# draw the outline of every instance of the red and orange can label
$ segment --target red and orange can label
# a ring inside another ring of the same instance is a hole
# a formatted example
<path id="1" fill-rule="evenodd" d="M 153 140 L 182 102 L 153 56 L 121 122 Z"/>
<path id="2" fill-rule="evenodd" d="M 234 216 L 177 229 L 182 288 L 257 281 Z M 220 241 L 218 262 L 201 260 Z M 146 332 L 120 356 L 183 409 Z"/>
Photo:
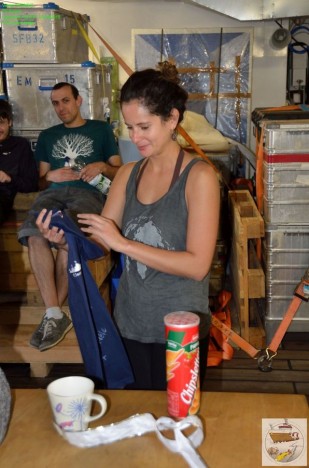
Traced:
<path id="1" fill-rule="evenodd" d="M 199 411 L 200 403 L 199 370 L 199 316 L 191 312 L 180 311 L 178 312 L 173 312 L 165 316 L 164 321 L 165 325 L 166 347 L 166 366 L 167 384 L 168 412 L 171 417 L 181 418 L 195 414 Z"/>

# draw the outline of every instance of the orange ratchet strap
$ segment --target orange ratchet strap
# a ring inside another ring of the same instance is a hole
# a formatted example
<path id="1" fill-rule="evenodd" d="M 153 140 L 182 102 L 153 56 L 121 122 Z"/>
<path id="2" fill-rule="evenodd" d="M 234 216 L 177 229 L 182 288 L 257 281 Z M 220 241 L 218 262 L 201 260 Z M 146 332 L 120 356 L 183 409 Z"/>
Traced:
<path id="1" fill-rule="evenodd" d="M 287 112 L 295 110 L 300 110 L 302 109 L 300 105 L 289 105 L 287 106 L 281 106 L 277 107 L 263 108 L 263 112 L 267 113 L 275 111 L 280 111 Z"/>
<path id="2" fill-rule="evenodd" d="M 309 270 L 308 268 L 301 281 L 295 290 L 293 298 L 269 346 L 264 350 L 258 350 L 228 327 L 215 316 L 212 317 L 212 325 L 219 329 L 226 337 L 231 339 L 236 344 L 252 358 L 258 359 L 258 366 L 261 371 L 267 372 L 272 370 L 272 360 L 277 354 L 277 350 L 286 332 L 302 301 L 309 301 Z"/>
<path id="3" fill-rule="evenodd" d="M 301 281 L 296 288 L 294 292 L 294 296 L 278 328 L 275 333 L 271 342 L 267 349 L 273 353 L 271 359 L 277 354 L 277 350 L 287 329 L 301 304 L 304 301 L 308 302 L 309 296 L 309 269 L 307 269 Z"/>
<path id="4" fill-rule="evenodd" d="M 222 360 L 231 360 L 234 353 L 234 349 L 228 341 L 228 337 L 220 331 L 221 330 L 212 324 L 209 335 L 209 343 L 207 359 L 207 367 L 218 366 Z M 231 314 L 229 305 L 232 295 L 229 291 L 221 290 L 218 296 L 219 307 L 216 311 L 212 313 L 212 322 L 217 320 L 228 328 L 231 328 Z"/>
<path id="5" fill-rule="evenodd" d="M 229 340 L 230 339 L 251 357 L 255 359 L 260 352 L 261 351 L 254 347 L 248 342 L 221 321 L 216 315 L 212 315 L 211 322 L 213 326 L 220 330 L 222 334 L 226 336 Z"/>

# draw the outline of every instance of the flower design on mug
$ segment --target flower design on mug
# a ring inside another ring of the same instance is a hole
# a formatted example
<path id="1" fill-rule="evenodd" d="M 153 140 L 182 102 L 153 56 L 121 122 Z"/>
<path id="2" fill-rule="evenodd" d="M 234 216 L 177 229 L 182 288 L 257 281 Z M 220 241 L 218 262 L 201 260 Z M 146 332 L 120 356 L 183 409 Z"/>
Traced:
<path id="1" fill-rule="evenodd" d="M 55 410 L 57 413 L 61 413 L 62 409 L 62 403 L 58 403 L 55 408 Z"/>
<path id="2" fill-rule="evenodd" d="M 87 403 L 86 399 L 82 398 L 74 400 L 69 404 L 68 409 L 68 413 L 72 419 L 76 421 L 80 421 L 81 430 L 84 416 L 86 414 L 87 408 Z"/>

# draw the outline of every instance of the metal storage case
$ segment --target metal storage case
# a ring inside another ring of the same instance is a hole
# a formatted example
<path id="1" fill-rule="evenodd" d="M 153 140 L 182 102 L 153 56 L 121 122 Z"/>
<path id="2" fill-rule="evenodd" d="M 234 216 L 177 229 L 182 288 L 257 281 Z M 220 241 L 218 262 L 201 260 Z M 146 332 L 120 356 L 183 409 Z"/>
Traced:
<path id="1" fill-rule="evenodd" d="M 269 223 L 288 224 L 309 224 L 308 214 L 309 212 L 309 153 L 308 156 L 308 162 L 300 162 L 295 155 L 295 162 L 289 163 L 268 163 L 264 161 L 263 170 L 264 200 L 264 220 Z"/>
<path id="2" fill-rule="evenodd" d="M 301 108 L 290 110 L 287 111 L 283 106 L 282 111 L 278 108 L 271 108 L 267 107 L 265 108 L 255 108 L 252 113 L 251 116 L 253 124 L 255 125 L 257 129 L 264 123 L 270 121 L 279 121 L 296 120 L 300 120 L 309 119 L 309 111 Z"/>
<path id="3" fill-rule="evenodd" d="M 282 225 L 265 223 L 265 237 L 263 243 L 263 256 L 266 264 L 270 267 L 290 268 L 294 266 L 305 269 L 308 268 L 309 260 L 309 225 L 298 226 L 296 225 Z M 295 277 L 296 279 L 300 279 L 300 277 Z"/>
<path id="4" fill-rule="evenodd" d="M 293 297 L 294 291 L 309 266 L 309 221 L 308 217 L 309 209 L 309 120 L 305 120 L 305 113 L 300 113 L 298 117 L 276 120 L 265 120 L 259 122 L 260 130 L 264 130 L 264 151 L 263 172 L 265 236 L 262 246 L 262 251 L 266 284 L 266 294 L 264 322 L 268 344 L 271 340 L 290 304 Z M 288 331 L 309 331 L 309 304 L 304 302 L 300 307 L 290 326 Z"/>
<path id="5" fill-rule="evenodd" d="M 295 121 L 275 121 L 262 123 L 264 128 L 265 140 L 264 150 L 266 154 L 279 154 L 281 153 L 286 154 L 309 153 L 309 120 L 297 120 Z"/>
<path id="6" fill-rule="evenodd" d="M 289 305 L 292 299 L 292 295 L 290 299 L 267 298 L 267 307 L 271 307 L 272 305 L 284 312 L 280 317 L 275 317 L 268 315 L 265 316 L 264 323 L 266 334 L 266 343 L 269 344 L 271 340 L 279 326 L 282 320 L 283 316 Z M 303 302 L 300 306 L 291 323 L 288 329 L 288 332 L 309 332 L 309 302 Z"/>
<path id="7" fill-rule="evenodd" d="M 269 200 L 267 197 L 264 197 L 264 218 L 265 222 L 274 223 L 278 223 L 297 224 L 302 225 L 309 221 L 308 217 L 309 207 L 309 199 L 305 199 L 295 202 L 294 200 L 274 201 Z M 287 198 L 288 196 L 288 190 L 287 192 Z"/>
<path id="8" fill-rule="evenodd" d="M 60 123 L 51 103 L 50 98 L 51 89 L 57 82 L 67 82 L 75 85 L 78 89 L 83 100 L 81 111 L 83 118 L 105 120 L 104 112 L 104 106 L 108 99 L 110 104 L 112 96 L 112 90 L 111 83 L 106 83 L 103 74 L 103 65 L 97 65 L 91 62 L 87 62 L 82 64 L 54 64 L 52 67 L 46 64 L 35 65 L 13 64 L 3 64 L 4 74 L 4 80 L 7 90 L 7 94 L 13 109 L 13 115 L 14 129 L 26 131 L 33 130 L 41 130 Z"/>
<path id="9" fill-rule="evenodd" d="M 293 297 L 294 291 L 308 267 L 309 263 L 309 225 L 303 225 L 271 224 L 265 223 L 265 238 L 263 242 L 263 259 L 265 267 L 266 287 L 266 305 L 265 326 L 268 343 L 283 317 Z M 289 331 L 309 331 L 309 303 L 303 303 L 290 326 Z"/>
<path id="10" fill-rule="evenodd" d="M 309 188 L 309 176 L 306 185 L 305 180 L 301 183 L 296 184 L 292 183 L 280 184 L 268 183 L 267 185 L 264 181 L 264 191 L 267 195 L 267 200 L 271 201 L 275 200 L 284 202 L 291 201 L 295 204 L 302 204 L 302 202 L 308 205 L 308 210 L 309 208 L 308 192 Z"/>
<path id="11" fill-rule="evenodd" d="M 265 184 L 269 184 L 274 187 L 292 186 L 296 188 L 306 185 L 309 187 L 309 153 L 308 156 L 308 162 L 304 161 L 298 161 L 298 158 L 294 158 L 294 161 L 289 163 L 284 163 L 270 164 L 264 161 L 263 166 L 263 179 Z"/>
<path id="12" fill-rule="evenodd" d="M 89 18 L 85 15 L 78 14 L 61 8 L 54 3 L 48 3 L 41 6 L 25 6 L 25 4 L 9 5 L 1 3 L 0 6 L 0 20 L 2 32 L 2 61 L 6 62 L 21 63 L 80 63 L 88 60 L 88 45 L 77 23 L 76 17 L 87 33 Z"/>

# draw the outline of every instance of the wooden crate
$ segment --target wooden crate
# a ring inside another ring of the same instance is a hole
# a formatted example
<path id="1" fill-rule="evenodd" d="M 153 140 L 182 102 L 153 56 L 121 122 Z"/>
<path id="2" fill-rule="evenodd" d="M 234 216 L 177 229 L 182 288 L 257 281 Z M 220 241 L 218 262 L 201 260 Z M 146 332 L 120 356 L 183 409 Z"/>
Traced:
<path id="1" fill-rule="evenodd" d="M 233 191 L 229 191 L 229 207 L 232 223 L 233 232 L 230 263 L 231 271 L 232 290 L 235 303 L 239 313 L 240 327 L 241 334 L 244 339 L 250 342 L 254 340 L 254 344 L 260 347 L 264 347 L 265 335 L 264 330 L 260 323 L 257 327 L 250 327 L 250 300 L 265 297 L 265 276 L 257 255 L 256 248 L 256 241 L 260 241 L 264 234 L 264 222 L 249 191 L 245 190 L 237 190 Z"/>

